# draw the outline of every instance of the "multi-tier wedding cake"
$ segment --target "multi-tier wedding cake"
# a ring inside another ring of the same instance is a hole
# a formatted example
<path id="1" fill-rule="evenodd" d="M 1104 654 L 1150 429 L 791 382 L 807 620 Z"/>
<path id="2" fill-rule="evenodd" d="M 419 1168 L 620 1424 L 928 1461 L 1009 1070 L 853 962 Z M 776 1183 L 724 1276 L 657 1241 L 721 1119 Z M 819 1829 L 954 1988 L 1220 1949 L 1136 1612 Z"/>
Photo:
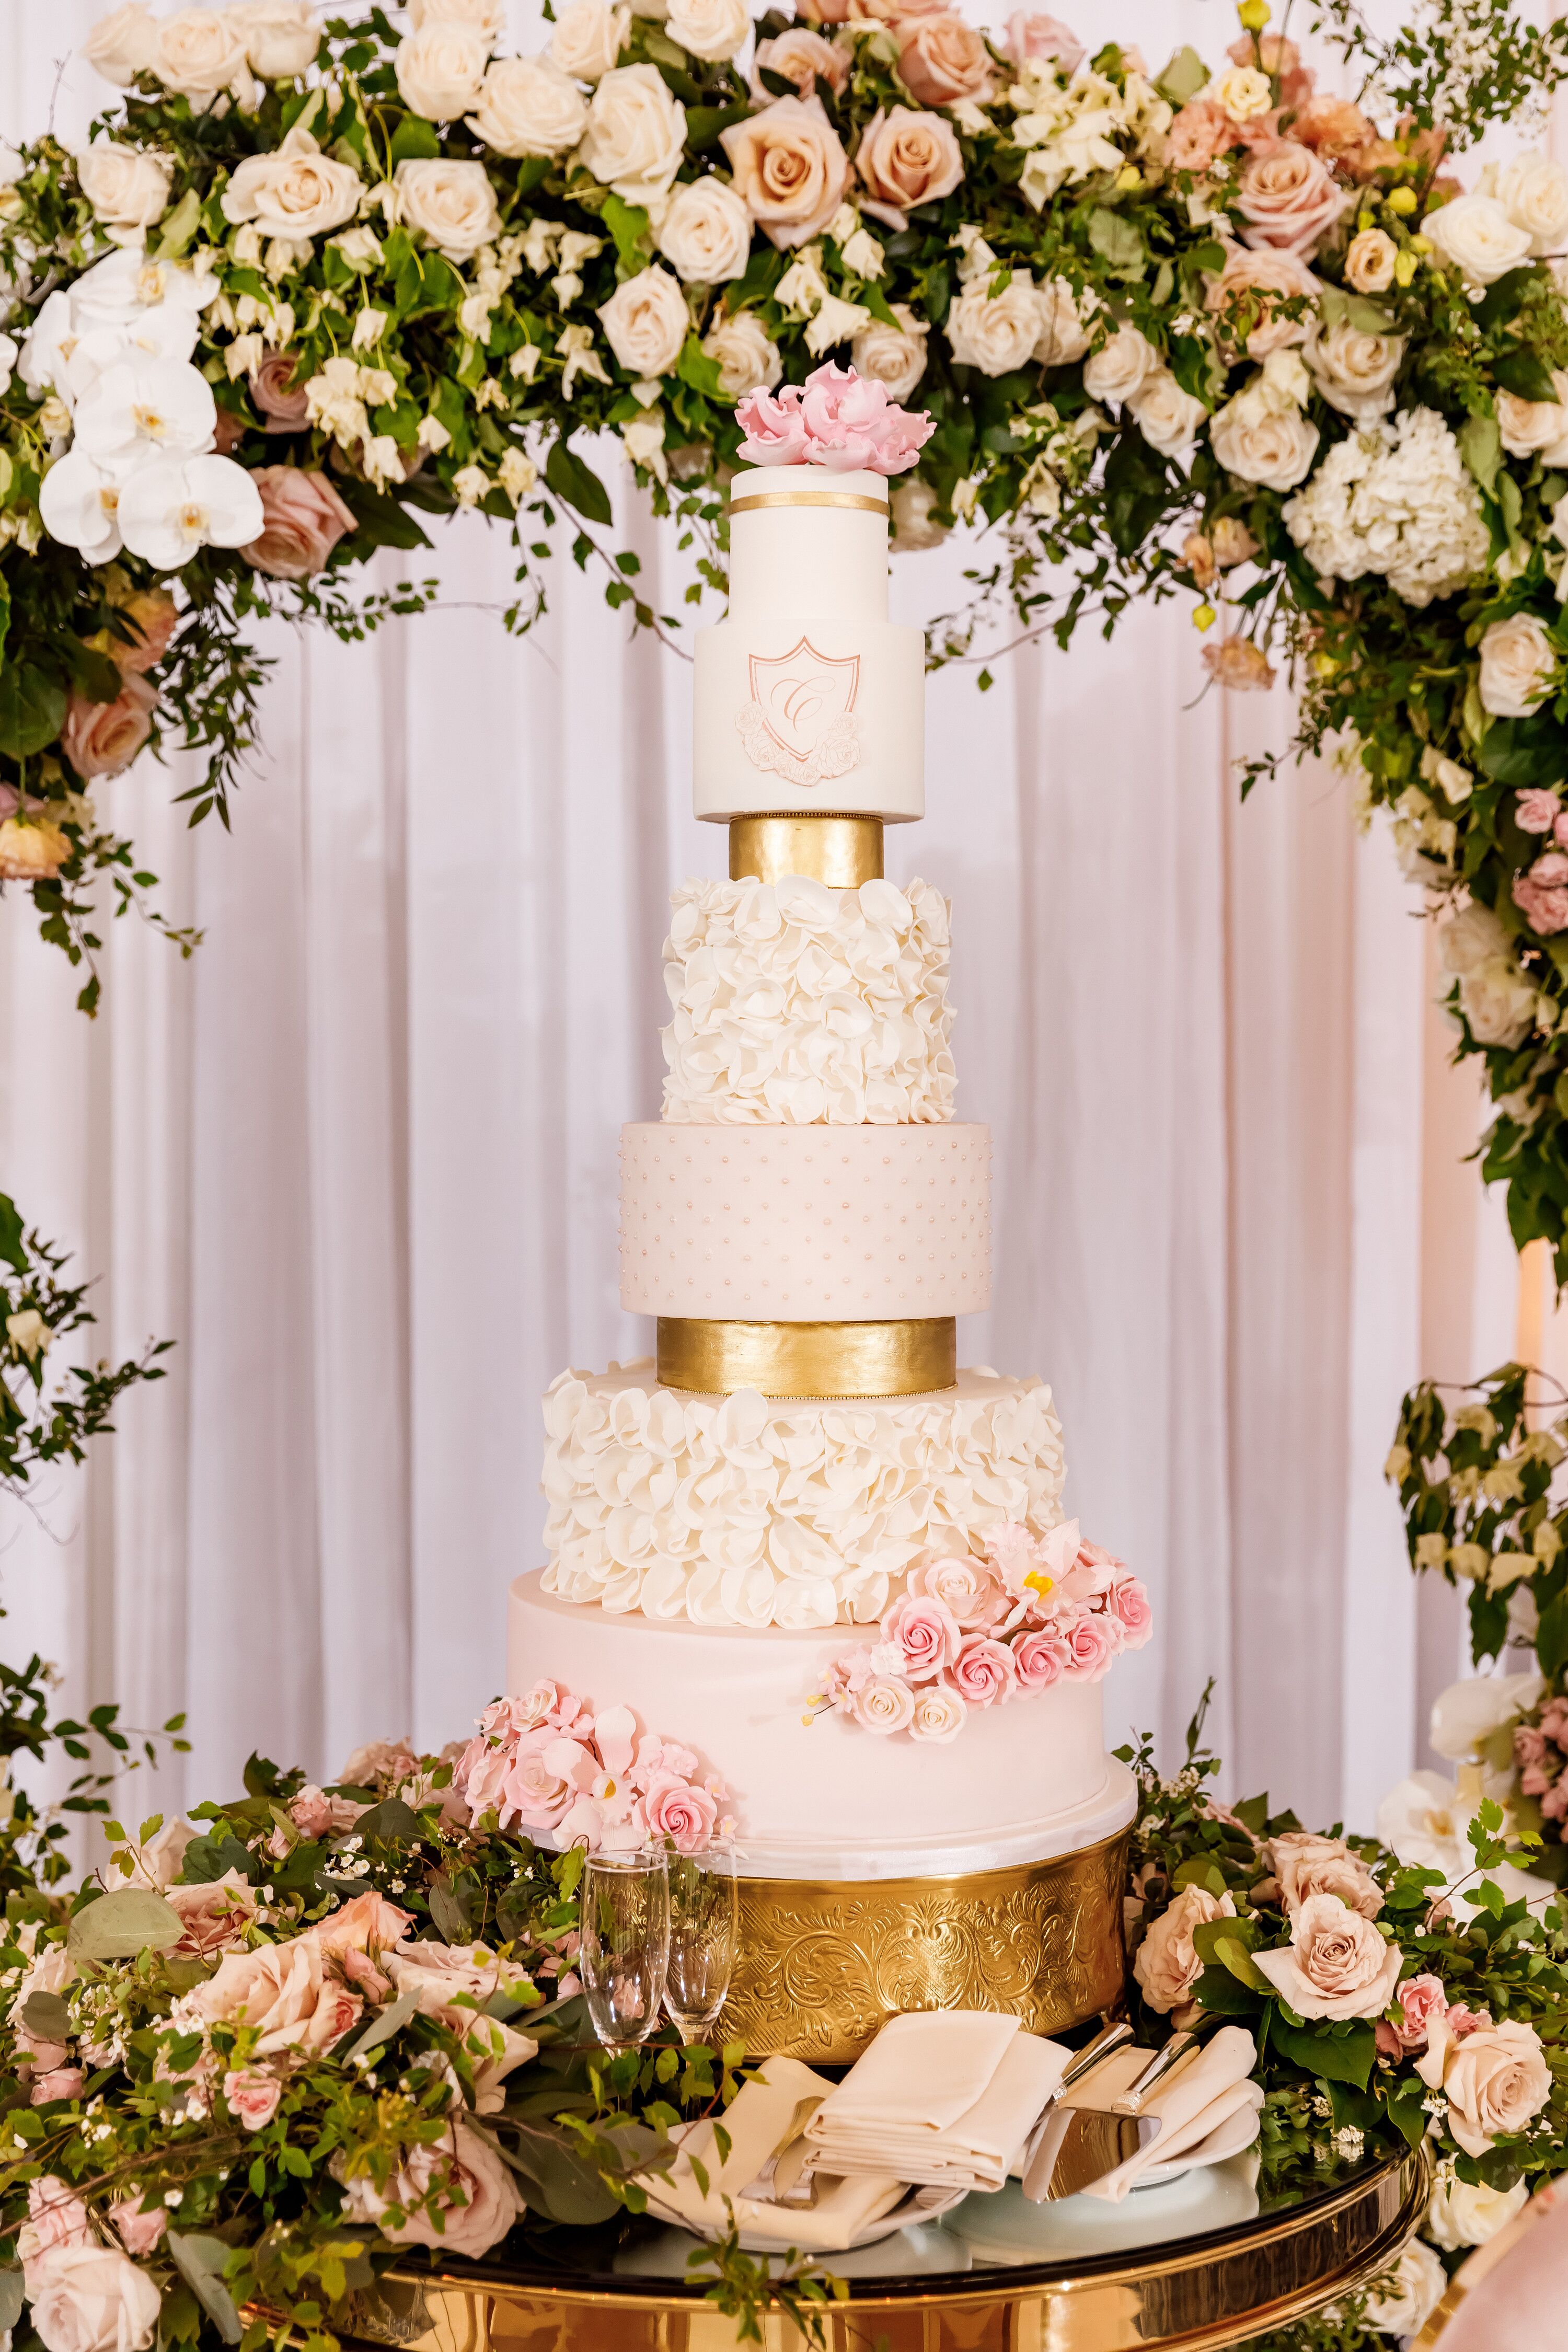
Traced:
<path id="1" fill-rule="evenodd" d="M 732 480 L 731 617 L 697 641 L 696 811 L 730 827 L 730 879 L 688 881 L 676 893 L 664 971 L 670 1004 L 663 1118 L 623 1129 L 620 1251 L 623 1306 L 657 1320 L 650 1360 L 559 1377 L 545 1398 L 548 1566 L 517 1579 L 510 1601 L 510 1731 L 533 1740 L 523 1821 L 564 1844 L 735 1818 L 755 1935 L 771 1935 L 762 1889 L 830 1969 L 829 1912 L 873 1973 L 867 1936 L 902 1957 L 940 1916 L 961 1923 L 969 1887 L 1012 1961 L 963 1984 L 928 1952 L 910 1984 L 873 1987 L 861 2008 L 992 1997 L 1053 2021 L 1108 1997 L 1083 1948 L 1082 1880 L 1051 1874 L 1063 1858 L 1110 1854 L 1135 1806 L 1131 1776 L 1103 1749 L 1100 1682 L 1119 1649 L 1145 1638 L 1149 1611 L 1137 1580 L 1062 1517 L 1062 1432 L 1040 1380 L 956 1366 L 955 1318 L 991 1303 L 989 1130 L 954 1120 L 946 901 L 928 884 L 882 878 L 883 826 L 923 814 L 922 639 L 888 622 L 889 474 L 910 463 L 928 427 L 889 404 L 884 389 L 826 368 L 804 389 L 742 403 L 749 466 Z M 882 1922 L 842 1928 L 850 1892 Z"/>

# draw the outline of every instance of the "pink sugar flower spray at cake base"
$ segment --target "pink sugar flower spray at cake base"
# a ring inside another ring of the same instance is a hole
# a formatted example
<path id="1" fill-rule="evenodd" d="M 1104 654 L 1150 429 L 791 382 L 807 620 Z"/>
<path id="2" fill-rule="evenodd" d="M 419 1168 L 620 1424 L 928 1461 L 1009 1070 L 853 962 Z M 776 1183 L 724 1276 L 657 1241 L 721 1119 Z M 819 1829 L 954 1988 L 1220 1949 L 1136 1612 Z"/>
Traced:
<path id="1" fill-rule="evenodd" d="M 885 383 L 828 362 L 807 377 L 804 386 L 786 385 L 776 395 L 762 388 L 748 394 L 737 404 L 736 416 L 744 435 L 741 454 L 746 464 L 762 467 L 810 462 L 832 471 L 873 471 L 888 477 L 909 470 L 935 428 L 929 415 L 906 411 L 891 399 Z"/>

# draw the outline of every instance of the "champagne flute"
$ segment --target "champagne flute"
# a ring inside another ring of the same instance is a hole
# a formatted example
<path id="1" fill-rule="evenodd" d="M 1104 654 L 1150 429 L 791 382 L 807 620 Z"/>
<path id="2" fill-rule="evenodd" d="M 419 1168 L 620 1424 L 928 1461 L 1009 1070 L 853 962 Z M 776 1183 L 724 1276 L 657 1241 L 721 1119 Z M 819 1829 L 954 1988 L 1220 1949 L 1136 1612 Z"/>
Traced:
<path id="1" fill-rule="evenodd" d="M 670 1852 L 668 1857 L 669 1933 L 664 2007 L 686 2044 L 708 2042 L 727 1997 L 735 1961 L 738 1940 L 738 1892 L 734 1843 L 721 1838 L 688 1853 Z"/>
<path id="2" fill-rule="evenodd" d="M 580 1891 L 580 1948 L 577 1966 L 591 2021 L 599 2042 L 617 2055 L 645 2042 L 657 2025 L 663 1991 L 668 1945 L 668 1890 L 666 1858 L 663 1849 L 645 1848 L 625 1853 L 593 1854 L 585 1860 Z"/>

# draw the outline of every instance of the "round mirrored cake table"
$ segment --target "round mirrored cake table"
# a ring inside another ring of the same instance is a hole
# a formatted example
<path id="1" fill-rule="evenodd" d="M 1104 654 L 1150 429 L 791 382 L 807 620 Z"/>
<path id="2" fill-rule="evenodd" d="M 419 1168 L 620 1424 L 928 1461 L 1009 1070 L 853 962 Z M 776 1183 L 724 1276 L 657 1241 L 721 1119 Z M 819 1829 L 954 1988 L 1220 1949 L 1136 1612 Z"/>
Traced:
<path id="1" fill-rule="evenodd" d="M 1429 2181 L 1424 2155 L 1367 2148 L 1359 2160 L 1263 2170 L 1256 2150 L 1132 2194 L 1118 2207 L 1080 2195 L 1037 2207 L 1024 2201 L 1016 2181 L 995 2195 L 973 2195 L 938 2221 L 823 2262 L 849 2285 L 849 2297 L 825 2318 L 831 2352 L 867 2352 L 880 2340 L 890 2352 L 1148 2352 L 1152 2347 L 1223 2347 L 1262 2335 L 1375 2277 L 1419 2220 Z M 553 2230 L 523 2223 L 499 2256 L 474 2264 L 407 2260 L 339 2309 L 335 2323 L 347 2338 L 426 2352 L 721 2352 L 736 2342 L 734 2323 L 709 2305 L 686 2268 L 696 2240 L 651 2221 L 625 2220 L 599 2230 Z M 765 2324 L 768 2352 L 797 2352 L 800 2336 L 778 2316 Z"/>

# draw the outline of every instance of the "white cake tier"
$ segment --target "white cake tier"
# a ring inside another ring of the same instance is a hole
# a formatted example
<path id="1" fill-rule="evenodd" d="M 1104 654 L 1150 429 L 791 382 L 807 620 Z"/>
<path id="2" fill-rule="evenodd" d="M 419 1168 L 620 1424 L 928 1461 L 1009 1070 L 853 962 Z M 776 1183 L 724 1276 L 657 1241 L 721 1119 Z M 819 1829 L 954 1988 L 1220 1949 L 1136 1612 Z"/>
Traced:
<path id="1" fill-rule="evenodd" d="M 669 1124 L 893 1124 L 951 1120 L 955 1076 L 949 1043 L 949 909 L 942 894 L 917 878 L 905 892 L 882 879 L 837 890 L 805 877 L 789 876 L 777 882 L 689 880 L 673 895 L 670 935 L 665 944 L 665 981 L 675 1018 L 661 1033 L 667 1066 L 663 1116 Z"/>
<path id="2" fill-rule="evenodd" d="M 698 816 L 716 819 L 770 811 L 866 813 L 896 822 L 923 815 L 923 635 L 918 629 L 888 623 L 888 484 L 880 476 L 802 465 L 742 470 L 731 488 L 731 602 L 728 620 L 697 635 L 695 650 L 694 804 Z"/>
<path id="3" fill-rule="evenodd" d="M 990 1130 L 984 1125 L 954 1123 L 917 1126 L 712 1126 L 633 1123 L 621 1129 L 621 1303 L 628 1312 L 705 1319 L 799 1321 L 885 1320 L 952 1316 L 986 1309 L 990 1303 Z"/>
<path id="4" fill-rule="evenodd" d="M 954 1387 L 937 1394 L 862 1401 L 766 1400 L 749 1390 L 721 1399 L 661 1388 L 647 1364 L 559 1376 L 545 1396 L 546 1590 L 571 1602 L 710 1624 L 798 1629 L 879 1620 L 917 1559 L 980 1550 L 986 1528 L 1012 1519 L 1044 1533 L 1059 1521 L 1064 1465 L 1060 1426 L 1046 1386 L 979 1369 L 962 1370 Z"/>
<path id="5" fill-rule="evenodd" d="M 552 1599 L 536 1571 L 513 1581 L 509 1607 L 508 1690 L 521 1695 L 541 1678 L 552 1679 L 592 1706 L 629 1706 L 644 1731 L 689 1746 L 727 1786 L 747 1876 L 855 1881 L 957 1874 L 1023 1864 L 1089 1846 L 1123 1828 L 1137 1808 L 1132 1775 L 1103 1750 L 1100 1685 L 1070 1681 L 971 1716 L 949 1744 L 876 1737 L 834 1716 L 801 1720 L 828 1654 L 877 1633 L 752 1633 L 619 1618 Z"/>

